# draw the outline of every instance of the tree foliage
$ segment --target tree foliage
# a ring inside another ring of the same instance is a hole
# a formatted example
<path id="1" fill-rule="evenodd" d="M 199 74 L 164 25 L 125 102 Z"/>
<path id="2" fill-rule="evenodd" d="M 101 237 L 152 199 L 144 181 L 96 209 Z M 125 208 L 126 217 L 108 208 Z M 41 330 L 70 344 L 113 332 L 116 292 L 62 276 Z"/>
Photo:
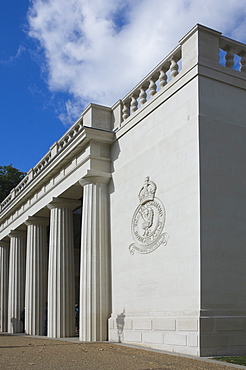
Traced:
<path id="1" fill-rule="evenodd" d="M 5 198 L 16 185 L 25 177 L 26 173 L 22 172 L 15 168 L 14 168 L 11 163 L 10 165 L 4 166 L 0 166 L 0 202 L 2 202 Z"/>

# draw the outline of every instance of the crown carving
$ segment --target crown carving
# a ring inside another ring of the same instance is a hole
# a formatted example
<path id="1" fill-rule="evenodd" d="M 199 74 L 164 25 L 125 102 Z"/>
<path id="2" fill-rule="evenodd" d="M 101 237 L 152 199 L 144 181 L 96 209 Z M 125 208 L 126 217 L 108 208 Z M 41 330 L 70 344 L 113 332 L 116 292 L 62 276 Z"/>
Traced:
<path id="1" fill-rule="evenodd" d="M 153 181 L 149 180 L 149 177 L 146 177 L 144 185 L 141 189 L 138 196 L 141 205 L 145 204 L 146 202 L 154 200 L 155 195 L 157 186 L 156 185 Z"/>

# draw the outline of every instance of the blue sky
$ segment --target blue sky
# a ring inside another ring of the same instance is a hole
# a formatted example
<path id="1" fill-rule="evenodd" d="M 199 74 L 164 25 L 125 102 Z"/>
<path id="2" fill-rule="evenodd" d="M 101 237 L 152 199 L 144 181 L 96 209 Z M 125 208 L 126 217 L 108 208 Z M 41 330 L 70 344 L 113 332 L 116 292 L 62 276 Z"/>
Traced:
<path id="1" fill-rule="evenodd" d="M 52 97 L 42 76 L 40 65 L 36 62 L 35 51 L 36 46 L 34 41 L 24 31 L 26 23 L 26 13 L 30 2 L 26 0 L 7 0 L 0 2 L 0 12 L 1 16 L 0 27 L 0 38 L 1 42 L 0 55 L 0 124 L 1 134 L 0 157 L 0 165 L 7 165 L 11 163 L 16 167 L 22 171 L 27 171 L 34 166 L 49 149 L 52 143 L 58 139 L 67 129 L 57 117 L 56 110 L 56 104 L 59 104 L 59 100 Z"/>
<path id="2" fill-rule="evenodd" d="M 224 35 L 246 43 L 246 0 L 172 0 L 124 0 L 35 0 L 2 0 L 0 4 L 0 126 L 1 130 L 0 165 L 12 164 L 22 171 L 27 171 L 36 164 L 77 118 L 89 102 L 110 106 L 130 91 L 132 87 L 177 45 L 182 36 L 198 22 L 219 31 Z"/>

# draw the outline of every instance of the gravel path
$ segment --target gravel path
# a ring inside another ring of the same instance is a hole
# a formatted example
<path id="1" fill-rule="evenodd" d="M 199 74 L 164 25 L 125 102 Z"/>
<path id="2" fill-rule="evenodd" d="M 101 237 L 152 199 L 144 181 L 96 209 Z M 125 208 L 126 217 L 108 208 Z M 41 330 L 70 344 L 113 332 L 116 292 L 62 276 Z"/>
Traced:
<path id="1" fill-rule="evenodd" d="M 105 342 L 89 343 L 83 343 L 78 341 L 54 340 L 41 337 L 33 337 L 22 335 L 13 335 L 2 333 L 0 336 L 0 369 L 27 369 L 31 368 L 36 369 L 70 369 L 101 370 L 149 370 L 176 369 L 180 370 L 187 369 L 228 370 L 237 368 L 246 369 L 246 367 L 227 365 L 207 361 L 152 351 Z"/>

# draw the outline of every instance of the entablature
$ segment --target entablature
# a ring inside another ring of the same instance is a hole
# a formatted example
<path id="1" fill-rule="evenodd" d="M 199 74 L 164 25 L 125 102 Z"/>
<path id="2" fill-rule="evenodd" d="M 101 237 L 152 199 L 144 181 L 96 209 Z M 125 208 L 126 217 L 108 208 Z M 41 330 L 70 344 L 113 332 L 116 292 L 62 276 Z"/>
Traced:
<path id="1" fill-rule="evenodd" d="M 22 181 L 26 180 L 20 189 L 21 182 L 11 193 L 12 198 L 5 204 L 2 204 L 1 215 L 0 233 L 22 214 L 46 197 L 51 197 L 53 192 L 58 196 L 59 192 L 63 192 L 69 187 L 77 183 L 81 177 L 85 175 L 90 171 L 96 171 L 100 168 L 101 172 L 110 173 L 111 169 L 110 148 L 114 140 L 114 133 L 104 130 L 91 127 L 87 127 L 83 126 L 70 142 L 63 146 L 63 150 L 57 151 L 45 165 L 42 169 L 33 176 L 33 172 L 36 167 L 30 171 Z M 39 206 L 45 205 L 45 200 Z M 37 211 L 37 206 L 34 210 Z"/>

